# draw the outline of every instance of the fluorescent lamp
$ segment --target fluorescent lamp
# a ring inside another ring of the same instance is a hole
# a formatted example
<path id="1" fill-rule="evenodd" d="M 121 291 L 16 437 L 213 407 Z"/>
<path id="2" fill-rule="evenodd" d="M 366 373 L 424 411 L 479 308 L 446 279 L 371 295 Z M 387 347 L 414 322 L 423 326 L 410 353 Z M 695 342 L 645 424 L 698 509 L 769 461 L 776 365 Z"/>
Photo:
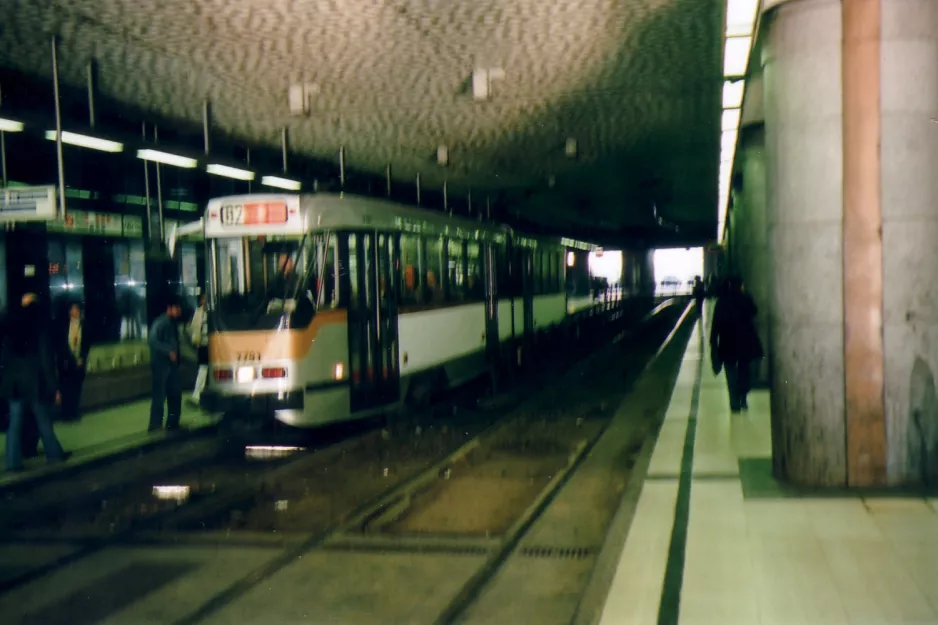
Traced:
<path id="1" fill-rule="evenodd" d="M 722 131 L 737 130 L 740 122 L 740 108 L 724 109 L 722 115 Z"/>
<path id="2" fill-rule="evenodd" d="M 724 109 L 733 108 L 740 108 L 742 104 L 744 91 L 745 81 L 740 80 L 735 82 L 731 81 L 724 82 L 723 91 L 722 105 Z"/>
<path id="3" fill-rule="evenodd" d="M 117 153 L 123 151 L 123 144 L 118 142 L 112 141 L 90 136 L 64 131 L 62 133 L 62 142 L 68 144 L 106 152 Z M 54 142 L 57 138 L 57 131 L 51 130 L 45 133 L 45 138 Z"/>
<path id="4" fill-rule="evenodd" d="M 7 132 L 21 132 L 24 128 L 24 124 L 21 122 L 13 120 L 0 118 L 0 131 Z"/>
<path id="5" fill-rule="evenodd" d="M 730 148 L 724 149 L 721 150 L 721 163 L 732 163 L 735 155 L 735 146 Z"/>
<path id="6" fill-rule="evenodd" d="M 724 76 L 730 77 L 735 76 L 744 76 L 747 68 L 748 59 L 752 37 L 746 36 L 744 37 L 732 37 L 726 39 L 724 62 Z"/>
<path id="7" fill-rule="evenodd" d="M 727 150 L 735 148 L 736 140 L 737 142 L 738 131 L 734 129 L 722 132 L 721 143 L 721 150 Z"/>
<path id="8" fill-rule="evenodd" d="M 196 159 L 150 149 L 142 149 L 137 151 L 137 157 L 143 160 L 156 162 L 169 165 L 185 168 L 193 168 L 197 167 L 198 163 Z"/>
<path id="9" fill-rule="evenodd" d="M 218 164 L 210 164 L 205 168 L 208 173 L 245 181 L 252 181 L 255 176 L 254 172 Z"/>
<path id="10" fill-rule="evenodd" d="M 297 191 L 301 190 L 302 185 L 301 182 L 275 176 L 263 176 L 261 182 L 262 184 L 273 187 L 289 190 Z"/>
<path id="11" fill-rule="evenodd" d="M 727 0 L 726 27 L 726 36 L 752 35 L 757 12 L 759 5 L 759 0 Z"/>

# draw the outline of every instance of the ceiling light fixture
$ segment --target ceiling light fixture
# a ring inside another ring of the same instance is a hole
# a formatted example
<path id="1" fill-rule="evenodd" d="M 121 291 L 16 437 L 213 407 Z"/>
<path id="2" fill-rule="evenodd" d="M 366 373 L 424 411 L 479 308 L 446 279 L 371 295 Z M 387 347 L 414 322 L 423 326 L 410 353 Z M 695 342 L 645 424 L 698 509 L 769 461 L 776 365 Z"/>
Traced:
<path id="1" fill-rule="evenodd" d="M 725 109 L 722 114 L 722 131 L 737 130 L 740 122 L 741 113 L 739 108 L 732 108 L 728 109 Z"/>
<path id="2" fill-rule="evenodd" d="M 301 182 L 285 178 L 274 176 L 263 176 L 260 182 L 264 185 L 272 187 L 295 191 L 300 191 L 302 187 Z"/>
<path id="3" fill-rule="evenodd" d="M 727 37 L 725 45 L 724 68 L 724 77 L 731 77 L 744 76 L 746 71 L 752 39 L 751 35 L 741 37 Z"/>
<path id="4" fill-rule="evenodd" d="M 62 131 L 62 142 L 71 145 L 113 153 L 118 153 L 123 151 L 123 144 L 118 142 L 108 140 L 66 131 Z M 56 141 L 57 137 L 57 133 L 54 129 L 44 133 L 47 140 Z"/>
<path id="5" fill-rule="evenodd" d="M 723 108 L 740 108 L 742 105 L 745 83 L 744 79 L 736 81 L 726 81 L 723 86 L 722 103 Z"/>
<path id="6" fill-rule="evenodd" d="M 143 160 L 155 162 L 185 168 L 196 168 L 199 162 L 195 159 L 174 154 L 150 149 L 142 149 L 137 151 L 137 157 Z"/>
<path id="7" fill-rule="evenodd" d="M 726 19 L 726 33 L 727 37 L 749 35 L 752 33 L 758 9 L 760 4 L 759 0 L 727 0 Z"/>
<path id="8" fill-rule="evenodd" d="M 24 128 L 24 123 L 17 121 L 8 119 L 0 118 L 0 131 L 7 132 L 22 132 Z"/>
<path id="9" fill-rule="evenodd" d="M 208 164 L 206 168 L 207 173 L 245 181 L 253 181 L 255 177 L 254 172 L 219 164 Z"/>

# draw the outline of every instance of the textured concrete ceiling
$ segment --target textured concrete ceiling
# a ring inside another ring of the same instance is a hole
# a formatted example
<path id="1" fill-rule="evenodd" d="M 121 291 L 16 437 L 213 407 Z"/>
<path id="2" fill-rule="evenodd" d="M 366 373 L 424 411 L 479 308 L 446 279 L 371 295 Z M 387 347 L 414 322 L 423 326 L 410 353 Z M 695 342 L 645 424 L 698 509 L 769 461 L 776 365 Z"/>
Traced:
<path id="1" fill-rule="evenodd" d="M 337 161 L 338 146 L 346 146 L 348 167 L 383 173 L 390 162 L 396 179 L 412 179 L 419 170 L 425 185 L 449 184 L 451 195 L 472 188 L 474 197 L 508 189 L 521 202 L 524 217 L 560 224 L 587 224 L 612 230 L 641 225 L 651 237 L 669 230 L 654 223 L 652 204 L 663 219 L 691 232 L 715 235 L 724 0 L 0 0 L 0 65 L 43 76 L 51 75 L 48 35 L 61 35 L 60 72 L 65 83 L 83 86 L 88 58 L 99 60 L 99 87 L 106 96 L 173 118 L 199 121 L 203 98 L 211 99 L 215 124 L 250 142 L 278 145 L 280 127 L 288 126 L 292 150 Z M 476 66 L 503 68 L 505 78 L 493 83 L 491 101 L 474 102 L 469 82 Z M 309 118 L 289 115 L 287 88 L 298 81 L 318 85 Z M 438 144 L 449 146 L 450 166 L 441 169 L 434 161 Z M 567 136 L 578 140 L 578 159 L 566 159 L 563 148 Z"/>

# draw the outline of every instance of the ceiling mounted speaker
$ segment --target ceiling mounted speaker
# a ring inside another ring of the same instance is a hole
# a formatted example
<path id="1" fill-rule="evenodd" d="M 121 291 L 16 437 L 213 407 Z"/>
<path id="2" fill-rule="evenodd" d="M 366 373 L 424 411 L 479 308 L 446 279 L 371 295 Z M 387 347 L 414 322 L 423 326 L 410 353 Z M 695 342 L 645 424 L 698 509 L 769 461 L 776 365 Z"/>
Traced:
<path id="1" fill-rule="evenodd" d="M 476 68 L 472 74 L 472 88 L 474 101 L 485 101 L 491 99 L 492 91 L 492 82 L 498 80 L 504 79 L 505 73 L 503 69 L 499 68 Z"/>
<path id="2" fill-rule="evenodd" d="M 437 163 L 441 166 L 447 166 L 449 162 L 448 157 L 448 148 L 444 145 L 440 145 L 437 149 Z"/>
<path id="3" fill-rule="evenodd" d="M 319 93 L 319 88 L 317 84 L 313 83 L 298 83 L 290 86 L 288 92 L 288 98 L 290 113 L 297 116 L 308 116 L 311 112 L 311 104 L 313 96 Z"/>

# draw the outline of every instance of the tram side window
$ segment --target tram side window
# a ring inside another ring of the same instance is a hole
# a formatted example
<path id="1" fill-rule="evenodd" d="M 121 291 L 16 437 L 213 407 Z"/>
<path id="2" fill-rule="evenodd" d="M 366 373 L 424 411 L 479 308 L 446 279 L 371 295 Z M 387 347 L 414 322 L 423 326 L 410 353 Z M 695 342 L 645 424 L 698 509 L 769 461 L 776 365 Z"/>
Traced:
<path id="1" fill-rule="evenodd" d="M 339 299 L 338 276 L 336 270 L 338 263 L 338 248 L 335 233 L 314 237 L 307 263 L 312 263 L 308 272 L 308 290 L 316 296 L 317 310 L 331 310 L 339 307 Z"/>
<path id="2" fill-rule="evenodd" d="M 357 247 L 358 235 L 354 233 L 348 234 L 348 252 L 349 294 L 349 308 L 354 309 L 359 308 L 359 296 Z"/>
<path id="3" fill-rule="evenodd" d="M 533 275 L 533 295 L 541 295 L 545 293 L 544 286 L 545 282 L 543 257 L 544 255 L 543 250 L 539 248 L 532 251 Z"/>
<path id="4" fill-rule="evenodd" d="M 563 249 L 555 252 L 554 256 L 554 260 L 557 273 L 557 293 L 564 293 L 566 290 L 566 276 L 565 257 L 565 253 Z"/>
<path id="5" fill-rule="evenodd" d="M 418 305 L 421 301 L 421 287 L 423 282 L 419 259 L 420 239 L 416 235 L 402 234 L 400 240 L 402 285 L 400 299 L 402 305 Z"/>
<path id="6" fill-rule="evenodd" d="M 554 265 L 554 252 L 550 249 L 544 249 L 542 253 L 543 279 L 543 290 L 544 294 L 552 294 L 556 292 L 556 269 Z"/>
<path id="7" fill-rule="evenodd" d="M 500 298 L 513 296 L 510 272 L 509 274 L 509 263 L 508 248 L 506 244 L 495 244 L 495 262 L 496 266 L 495 270 L 497 295 Z"/>
<path id="8" fill-rule="evenodd" d="M 465 257 L 464 242 L 459 240 L 447 239 L 447 277 L 446 286 L 449 300 L 458 302 L 466 300 Z"/>
<path id="9" fill-rule="evenodd" d="M 484 300 L 485 297 L 483 264 L 480 244 L 476 242 L 468 242 L 466 245 L 466 260 L 467 274 L 466 291 L 468 300 L 477 301 Z"/>
<path id="10" fill-rule="evenodd" d="M 444 294 L 441 282 L 442 270 L 442 263 L 443 239 L 440 237 L 427 237 L 426 244 L 425 291 L 423 295 L 424 303 L 431 305 L 442 303 L 444 300 Z"/>

